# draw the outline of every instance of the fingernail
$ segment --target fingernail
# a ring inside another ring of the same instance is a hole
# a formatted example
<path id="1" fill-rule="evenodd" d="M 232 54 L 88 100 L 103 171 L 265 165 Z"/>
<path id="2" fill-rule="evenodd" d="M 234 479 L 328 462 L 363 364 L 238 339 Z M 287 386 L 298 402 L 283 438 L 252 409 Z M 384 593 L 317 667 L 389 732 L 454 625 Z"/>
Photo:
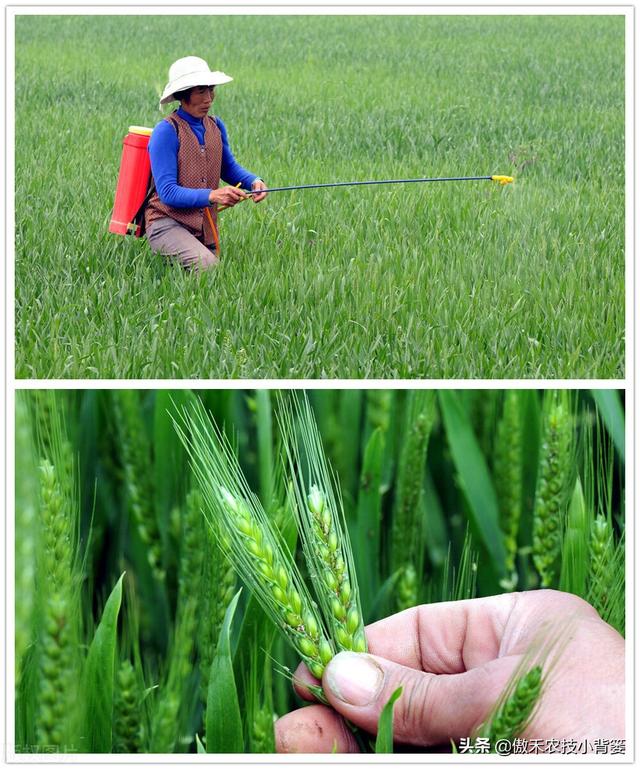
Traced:
<path id="1" fill-rule="evenodd" d="M 375 700 L 382 686 L 384 677 L 383 671 L 374 659 L 366 654 L 350 652 L 341 652 L 332 659 L 326 668 L 324 684 L 332 691 L 335 696 L 347 704 L 361 707 L 369 704 Z"/>

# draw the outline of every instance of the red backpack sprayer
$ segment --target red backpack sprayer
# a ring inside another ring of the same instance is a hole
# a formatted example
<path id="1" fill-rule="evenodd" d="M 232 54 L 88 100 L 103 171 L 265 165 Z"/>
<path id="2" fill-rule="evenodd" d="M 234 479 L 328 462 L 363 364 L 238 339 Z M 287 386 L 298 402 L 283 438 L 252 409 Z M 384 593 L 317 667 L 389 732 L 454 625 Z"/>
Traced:
<path id="1" fill-rule="evenodd" d="M 123 148 L 113 210 L 109 228 L 110 232 L 122 235 L 132 234 L 138 238 L 142 233 L 142 220 L 144 204 L 149 192 L 151 172 L 149 155 L 147 149 L 152 129 L 136 126 L 131 126 L 123 141 Z"/>
<path id="2" fill-rule="evenodd" d="M 135 126 L 131 126 L 123 141 L 123 149 L 113 211 L 109 227 L 110 232 L 123 235 L 131 234 L 139 238 L 143 232 L 144 209 L 152 190 L 150 163 L 147 148 L 152 129 Z M 487 175 L 485 176 L 469 176 L 378 180 L 324 183 L 277 187 L 246 192 L 248 197 L 255 194 L 336 187 L 392 184 L 475 181 L 486 180 L 497 182 L 503 186 L 513 181 L 513 177 L 501 175 Z"/>

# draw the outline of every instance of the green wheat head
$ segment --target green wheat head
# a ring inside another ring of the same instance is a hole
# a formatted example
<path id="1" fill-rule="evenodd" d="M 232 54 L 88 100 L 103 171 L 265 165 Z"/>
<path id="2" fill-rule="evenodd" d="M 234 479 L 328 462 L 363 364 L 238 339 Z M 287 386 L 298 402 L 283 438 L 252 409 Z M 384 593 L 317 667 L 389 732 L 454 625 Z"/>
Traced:
<path id="1" fill-rule="evenodd" d="M 507 740 L 511 742 L 523 732 L 531 717 L 535 706 L 540 696 L 542 688 L 542 669 L 541 665 L 536 665 L 518 678 L 513 692 L 506 700 L 491 722 L 489 730 L 489 739 L 492 746 L 501 740 Z"/>
<path id="2" fill-rule="evenodd" d="M 522 509 L 523 480 L 522 475 L 522 431 L 519 394 L 517 390 L 508 390 L 505 396 L 503 411 L 497 427 L 494 451 L 494 477 L 499 507 L 501 528 L 504 534 L 504 543 L 507 556 L 506 567 L 509 574 L 515 571 L 515 562 L 518 545 L 518 532 Z"/>
<path id="3" fill-rule="evenodd" d="M 406 410 L 404 441 L 400 456 L 391 537 L 391 558 L 392 570 L 399 574 L 396 596 L 396 609 L 401 610 L 414 606 L 419 602 L 419 576 L 423 570 L 423 521 L 421 515 L 421 497 L 423 488 L 428 442 L 435 418 L 436 400 L 435 390 L 417 390 L 409 393 Z"/>
<path id="4" fill-rule="evenodd" d="M 226 610 L 236 591 L 237 576 L 225 550 L 219 546 L 210 527 L 206 523 L 203 527 L 204 547 L 204 561 L 202 598 L 203 604 L 203 619 L 197 641 L 200 661 L 201 696 L 206 704 L 211 664 L 223 623 Z M 191 493 L 192 502 L 201 512 L 204 508 L 204 500 L 200 491 L 195 489 Z"/>
<path id="5" fill-rule="evenodd" d="M 134 668 L 129 660 L 123 660 L 117 670 L 114 702 L 113 723 L 113 752 L 127 754 L 140 752 L 141 746 L 140 710 L 142 693 L 140 689 Z"/>
<path id="6" fill-rule="evenodd" d="M 573 413 L 566 391 L 550 391 L 545 394 L 545 403 L 543 411 L 543 437 L 540 451 L 533 517 L 533 544 L 532 557 L 543 587 L 551 586 L 555 578 L 555 564 L 560 551 L 562 521 L 568 504 L 574 470 Z"/>
<path id="7" fill-rule="evenodd" d="M 39 631 L 39 692 L 36 722 L 37 741 L 40 746 L 63 746 L 69 738 L 75 707 L 75 695 L 80 658 L 79 654 L 80 614 L 77 548 L 77 525 L 75 501 L 69 492 L 74 486 L 73 476 L 69 477 L 68 463 L 62 459 L 68 449 L 59 424 L 55 428 L 50 446 L 50 455 L 55 465 L 48 459 L 42 460 L 40 467 L 40 537 L 37 573 L 41 619 Z"/>
<path id="8" fill-rule="evenodd" d="M 388 390 L 383 390 L 374 389 L 367 391 L 366 404 L 366 415 L 367 421 L 373 431 L 378 427 L 385 433 L 389 429 L 391 417 L 392 392 Z"/>
<path id="9" fill-rule="evenodd" d="M 334 487 L 317 426 L 308 400 L 305 396 L 301 401 L 291 398 L 287 404 L 281 400 L 280 418 L 290 472 L 294 479 L 295 499 L 294 509 L 301 537 L 303 552 L 323 615 L 337 648 L 343 650 L 366 651 L 366 642 L 355 569 L 341 496 L 334 493 Z"/>
<path id="10" fill-rule="evenodd" d="M 15 644 L 16 680 L 19 681 L 24 657 L 34 637 L 34 616 L 36 567 L 36 555 L 39 523 L 38 519 L 39 505 L 39 477 L 37 472 L 32 419 L 26 394 L 17 391 L 15 407 L 15 528 L 17 535 L 15 539 Z"/>
<path id="11" fill-rule="evenodd" d="M 265 512 L 258 498 L 250 490 L 230 444 L 208 416 L 201 405 L 184 413 L 182 423 L 176 423 L 176 428 L 190 456 L 193 472 L 204 498 L 207 521 L 222 551 L 227 555 L 237 572 L 256 595 L 260 603 L 287 640 L 296 650 L 314 676 L 321 678 L 325 666 L 334 654 L 333 644 L 329 641 L 322 621 L 286 545 Z"/>
<path id="12" fill-rule="evenodd" d="M 161 582 L 165 579 L 165 571 L 162 561 L 162 547 L 160 534 L 153 504 L 154 499 L 151 469 L 151 453 L 141 412 L 138 392 L 134 390 L 117 390 L 112 393 L 112 403 L 118 434 L 127 495 L 128 507 L 141 539 L 147 546 L 148 561 L 154 577 Z"/>
<path id="13" fill-rule="evenodd" d="M 158 700 L 151 726 L 151 752 L 165 753 L 173 751 L 180 734 L 182 711 L 195 711 L 195 704 L 185 703 L 185 692 L 195 659 L 195 653 L 201 625 L 209 621 L 208 617 L 203 617 L 201 611 L 201 597 L 203 590 L 203 554 L 202 543 L 205 531 L 201 508 L 201 495 L 196 489 L 188 493 L 180 513 L 180 556 L 178 570 L 178 594 L 174 630 L 170 652 L 168 671 L 158 693 Z"/>
<path id="14" fill-rule="evenodd" d="M 485 721 L 475 732 L 475 736 L 482 736 L 489 739 L 491 750 L 495 753 L 497 744 L 501 739 L 512 743 L 518 737 L 522 736 L 535 717 L 544 697 L 544 693 L 563 661 L 563 654 L 575 630 L 574 619 L 570 614 L 560 622 L 543 622 L 538 629 Z"/>

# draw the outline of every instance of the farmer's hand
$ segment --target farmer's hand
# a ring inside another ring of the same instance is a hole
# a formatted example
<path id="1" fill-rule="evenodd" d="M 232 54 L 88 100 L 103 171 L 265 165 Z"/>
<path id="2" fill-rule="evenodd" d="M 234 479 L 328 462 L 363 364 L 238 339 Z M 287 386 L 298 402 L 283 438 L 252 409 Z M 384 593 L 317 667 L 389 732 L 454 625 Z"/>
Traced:
<path id="1" fill-rule="evenodd" d="M 267 189 L 265 183 L 261 179 L 257 179 L 252 183 L 251 190 L 258 190 Z M 261 194 L 251 196 L 256 204 L 257 203 L 264 199 L 268 193 L 259 193 Z"/>
<path id="2" fill-rule="evenodd" d="M 394 707 L 394 738 L 397 742 L 423 746 L 442 744 L 469 735 L 485 720 L 522 657 L 545 622 L 560 633 L 559 644 L 551 649 L 561 653 L 543 687 L 539 708 L 523 736 L 528 739 L 619 739 L 624 737 L 624 641 L 617 631 L 603 621 L 589 604 L 572 595 L 550 590 L 543 590 L 478 599 L 419 606 L 370 625 L 366 631 L 370 654 L 340 653 L 327 665 L 321 685 L 333 709 L 317 704 L 286 714 L 275 723 L 278 752 L 332 752 L 335 743 L 339 752 L 357 752 L 356 741 L 337 713 L 374 735 L 381 710 L 395 689 L 401 685 L 404 691 Z M 304 664 L 295 672 L 299 681 L 314 682 Z M 298 687 L 300 695 L 312 699 L 305 688 Z M 574 619 L 569 629 L 565 621 L 570 615 Z"/>
<path id="3" fill-rule="evenodd" d="M 211 191 L 209 195 L 209 202 L 212 204 L 216 203 L 221 206 L 230 207 L 235 205 L 248 197 L 246 193 L 238 187 L 228 186 L 224 186 Z"/>

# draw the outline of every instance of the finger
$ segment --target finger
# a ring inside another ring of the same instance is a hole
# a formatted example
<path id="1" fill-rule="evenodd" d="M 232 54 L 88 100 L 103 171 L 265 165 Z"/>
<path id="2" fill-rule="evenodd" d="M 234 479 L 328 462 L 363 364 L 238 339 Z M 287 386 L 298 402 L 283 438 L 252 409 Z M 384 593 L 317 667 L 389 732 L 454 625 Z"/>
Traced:
<path id="1" fill-rule="evenodd" d="M 312 705 L 307 707 L 288 713 L 275 722 L 276 749 L 278 753 L 358 753 L 357 743 L 341 717 L 325 705 Z"/>
<path id="2" fill-rule="evenodd" d="M 432 673 L 461 673 L 470 668 L 479 666 L 497 657 L 501 652 L 502 636 L 519 594 L 513 593 L 486 598 L 424 605 L 407 610 L 367 626 L 366 633 L 369 651 L 405 666 Z"/>
<path id="3" fill-rule="evenodd" d="M 520 658 L 515 656 L 502 658 L 465 673 L 452 675 L 436 675 L 405 667 L 380 657 L 352 652 L 341 652 L 328 664 L 323 677 L 323 688 L 330 705 L 352 723 L 375 735 L 382 709 L 396 689 L 401 686 L 404 691 L 395 705 L 393 715 L 394 737 L 397 741 L 414 745 L 429 746 L 442 744 L 470 734 L 488 715 Z"/>
<path id="4" fill-rule="evenodd" d="M 369 652 L 404 666 L 435 674 L 457 674 L 489 662 L 501 654 L 501 637 L 514 606 L 517 593 L 488 598 L 425 605 L 406 610 L 367 626 L 365 630 Z M 313 683 L 314 679 L 302 663 L 296 671 L 295 678 L 304 683 Z M 307 699 L 314 699 L 302 686 L 298 688 L 299 694 Z"/>
<path id="5" fill-rule="evenodd" d="M 241 189 L 235 187 L 227 186 L 225 188 L 225 192 L 228 198 L 237 201 L 247 196 L 245 194 Z"/>
<path id="6" fill-rule="evenodd" d="M 316 701 L 316 698 L 313 693 L 309 690 L 308 686 L 320 686 L 321 682 L 312 675 L 304 663 L 300 663 L 293 676 L 292 683 L 297 694 L 303 699 L 310 701 Z"/>

